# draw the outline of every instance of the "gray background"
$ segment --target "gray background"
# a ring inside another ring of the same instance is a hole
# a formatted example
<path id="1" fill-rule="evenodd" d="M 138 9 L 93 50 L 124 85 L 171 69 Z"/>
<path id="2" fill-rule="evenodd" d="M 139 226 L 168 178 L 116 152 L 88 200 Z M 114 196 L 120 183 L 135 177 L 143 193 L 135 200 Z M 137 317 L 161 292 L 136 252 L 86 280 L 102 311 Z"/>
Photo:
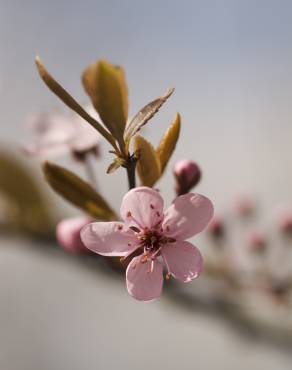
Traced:
<path id="1" fill-rule="evenodd" d="M 28 137 L 23 127 L 24 117 L 30 112 L 62 106 L 38 78 L 33 61 L 35 54 L 40 54 L 47 67 L 64 86 L 81 102 L 87 102 L 80 84 L 80 73 L 89 62 L 102 57 L 126 67 L 130 96 L 130 116 L 148 101 L 161 94 L 170 86 L 176 86 L 175 93 L 159 114 L 145 130 L 145 134 L 155 145 L 177 110 L 182 114 L 183 129 L 180 143 L 171 164 L 178 158 L 193 158 L 203 167 L 204 177 L 197 190 L 211 197 L 219 211 L 230 204 L 238 193 L 251 193 L 260 197 L 264 219 L 272 218 L 273 209 L 280 204 L 291 204 L 291 121 L 292 1 L 218 1 L 87 1 L 10 1 L 0 0 L 0 96 L 1 120 L 0 131 L 1 147 L 16 147 L 17 143 Z M 148 368 L 189 369 L 291 369 L 291 360 L 287 353 L 258 341 L 254 342 L 241 336 L 220 320 L 199 314 L 191 315 L 172 306 L 167 299 L 151 304 L 141 304 L 129 298 L 122 283 L 63 254 L 46 252 L 24 240 L 0 237 L 0 370 L 79 369 L 144 369 Z M 110 176 L 103 175 L 109 160 L 106 142 L 103 147 L 104 157 L 98 168 L 100 187 L 117 208 L 126 189 L 125 175 L 121 170 Z M 173 182 L 170 169 L 160 185 L 167 200 L 171 201 Z M 31 162 L 39 174 L 37 160 Z"/>

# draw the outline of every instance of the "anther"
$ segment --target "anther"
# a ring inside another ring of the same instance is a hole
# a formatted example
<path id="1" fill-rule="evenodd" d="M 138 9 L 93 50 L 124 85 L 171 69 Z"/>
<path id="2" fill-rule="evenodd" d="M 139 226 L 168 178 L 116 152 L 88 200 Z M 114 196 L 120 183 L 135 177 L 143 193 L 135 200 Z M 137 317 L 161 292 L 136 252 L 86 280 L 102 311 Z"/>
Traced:
<path id="1" fill-rule="evenodd" d="M 172 273 L 168 272 L 165 277 L 166 280 L 169 280 L 171 278 L 171 274 Z"/>
<path id="2" fill-rule="evenodd" d="M 150 203 L 150 208 L 153 209 L 155 208 L 152 203 L 151 205 Z"/>
<path id="3" fill-rule="evenodd" d="M 131 217 L 132 215 L 130 211 L 127 212 L 127 217 Z"/>

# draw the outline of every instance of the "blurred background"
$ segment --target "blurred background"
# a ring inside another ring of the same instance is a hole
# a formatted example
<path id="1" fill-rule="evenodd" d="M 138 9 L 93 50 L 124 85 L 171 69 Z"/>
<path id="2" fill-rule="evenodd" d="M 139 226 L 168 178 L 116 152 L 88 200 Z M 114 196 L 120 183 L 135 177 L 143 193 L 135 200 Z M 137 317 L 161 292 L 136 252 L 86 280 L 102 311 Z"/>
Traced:
<path id="1" fill-rule="evenodd" d="M 32 112 L 67 109 L 44 85 L 36 72 L 34 57 L 39 54 L 50 72 L 81 103 L 89 101 L 80 84 L 80 73 L 91 62 L 102 57 L 125 67 L 129 90 L 131 117 L 147 102 L 160 95 L 171 85 L 177 90 L 143 132 L 155 146 L 178 110 L 182 116 L 182 130 L 181 137 L 167 172 L 159 184 L 168 202 L 172 201 L 174 184 L 171 167 L 178 158 L 194 159 L 202 167 L 203 177 L 196 190 L 211 198 L 220 214 L 231 208 L 239 194 L 249 194 L 260 204 L 257 222 L 268 229 L 273 226 L 275 210 L 279 207 L 292 207 L 291 145 L 292 89 L 291 65 L 292 61 L 292 2 L 283 0 L 130 1 L 87 1 L 0 0 L 0 40 L 1 46 L 0 69 L 0 157 L 9 156 L 14 165 L 0 164 L 0 177 L 21 178 L 14 166 L 21 166 L 22 176 L 30 176 L 28 204 L 35 202 L 36 195 L 48 208 L 43 220 L 79 213 L 56 196 L 42 180 L 40 160 L 22 157 L 18 144 L 30 138 L 24 126 L 26 116 Z M 32 238 L 0 228 L 0 370 L 63 369 L 143 369 L 163 367 L 169 369 L 235 369 L 291 369 L 292 340 L 291 309 L 280 307 L 270 320 L 273 325 L 282 320 L 288 329 L 283 335 L 251 330 L 249 323 L 236 322 L 227 309 L 219 312 L 191 300 L 197 281 L 177 292 L 175 287 L 158 301 L 148 304 L 134 301 L 127 294 L 122 276 L 111 270 L 104 263 L 88 258 L 84 260 L 67 254 L 56 247 L 54 241 L 42 238 Z M 110 148 L 105 142 L 102 146 L 102 157 L 96 168 L 100 189 L 118 211 L 123 194 L 128 189 L 124 171 L 104 175 L 111 158 L 106 154 Z M 65 160 L 57 161 L 84 175 L 81 166 Z M 209 240 L 203 238 L 196 242 L 202 253 Z M 260 314 L 263 305 L 256 308 Z"/>

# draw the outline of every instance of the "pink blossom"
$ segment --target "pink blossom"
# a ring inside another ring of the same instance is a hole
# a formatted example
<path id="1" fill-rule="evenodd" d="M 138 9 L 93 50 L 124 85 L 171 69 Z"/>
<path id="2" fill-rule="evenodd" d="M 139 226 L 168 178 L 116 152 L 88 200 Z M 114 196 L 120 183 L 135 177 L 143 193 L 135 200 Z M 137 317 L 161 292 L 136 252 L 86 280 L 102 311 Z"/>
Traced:
<path id="1" fill-rule="evenodd" d="M 193 188 L 200 181 L 201 175 L 201 171 L 198 165 L 194 162 L 190 160 L 181 160 L 177 162 L 176 163 L 174 167 L 174 174 L 177 182 L 176 191 L 178 195 L 180 195 L 188 193 L 192 187 Z"/>
<path id="2" fill-rule="evenodd" d="M 213 215 L 213 205 L 209 199 L 199 194 L 191 193 L 177 197 L 169 208 L 164 213 L 163 209 L 164 203 L 160 193 L 148 187 L 139 187 L 131 190 L 124 196 L 121 207 L 121 216 L 124 222 L 96 222 L 85 226 L 81 232 L 81 238 L 86 247 L 96 253 L 106 256 L 121 256 L 125 258 L 130 256 L 135 252 L 136 257 L 132 258 L 127 268 L 126 274 L 127 288 L 130 295 L 139 300 L 148 301 L 159 297 L 161 293 L 163 284 L 163 262 L 168 270 L 167 278 L 171 276 L 187 283 L 201 274 L 203 262 L 199 250 L 192 244 L 186 240 L 199 233 L 206 227 Z"/>
<path id="3" fill-rule="evenodd" d="M 81 240 L 80 236 L 80 232 L 83 227 L 93 221 L 92 219 L 86 216 L 80 216 L 73 218 L 65 219 L 58 223 L 56 230 L 56 237 L 59 244 L 67 251 L 75 253 L 84 252 L 89 251 L 84 245 Z"/>
<path id="4" fill-rule="evenodd" d="M 97 150 L 100 139 L 100 135 L 97 131 L 78 115 L 74 113 L 67 115 L 57 112 L 49 113 L 39 113 L 30 115 L 27 120 L 28 129 L 33 133 L 33 139 L 31 143 L 22 146 L 24 152 L 29 155 L 44 157 L 49 157 L 63 155 L 66 153 L 81 154 L 87 151 L 93 150 Z M 91 107 L 86 109 L 91 116 L 97 119 L 97 114 Z"/>

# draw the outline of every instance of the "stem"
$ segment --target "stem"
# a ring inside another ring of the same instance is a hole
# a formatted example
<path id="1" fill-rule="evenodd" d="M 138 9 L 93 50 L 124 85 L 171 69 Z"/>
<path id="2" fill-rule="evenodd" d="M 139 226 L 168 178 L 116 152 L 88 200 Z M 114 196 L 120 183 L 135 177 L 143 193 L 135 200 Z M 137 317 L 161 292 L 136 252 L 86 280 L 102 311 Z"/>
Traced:
<path id="1" fill-rule="evenodd" d="M 92 155 L 91 153 L 87 153 L 85 156 L 85 168 L 87 175 L 88 180 L 89 182 L 95 190 L 98 190 L 97 180 L 92 161 Z"/>
<path id="2" fill-rule="evenodd" d="M 128 177 L 129 189 L 130 190 L 136 187 L 135 168 L 136 170 L 136 161 L 129 161 L 127 166 L 126 168 Z"/>

